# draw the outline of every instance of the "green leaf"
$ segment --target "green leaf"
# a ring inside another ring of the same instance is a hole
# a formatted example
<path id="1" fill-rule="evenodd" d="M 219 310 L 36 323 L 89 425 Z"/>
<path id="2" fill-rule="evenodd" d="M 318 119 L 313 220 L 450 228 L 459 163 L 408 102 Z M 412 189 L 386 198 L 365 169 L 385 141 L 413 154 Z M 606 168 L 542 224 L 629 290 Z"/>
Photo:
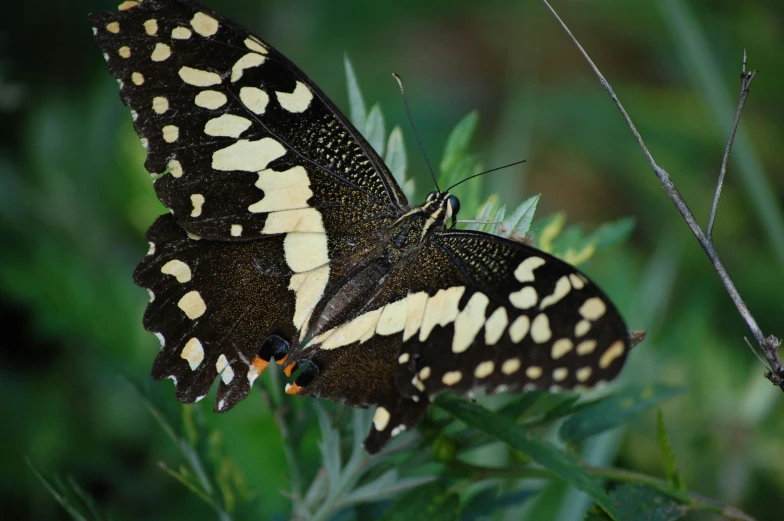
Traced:
<path id="1" fill-rule="evenodd" d="M 388 139 L 384 161 L 389 168 L 393 176 L 401 187 L 405 185 L 406 181 L 407 158 L 403 140 L 402 130 L 396 125 L 390 134 Z"/>
<path id="2" fill-rule="evenodd" d="M 617 508 L 619 514 L 624 521 L 676 521 L 684 517 L 687 512 L 686 506 L 681 505 L 671 498 L 652 488 L 639 484 L 624 484 L 612 491 L 610 495 Z M 608 519 L 602 513 L 595 511 L 589 511 L 584 521 L 605 521 Z"/>
<path id="3" fill-rule="evenodd" d="M 353 67 L 347 55 L 344 58 L 345 72 L 346 76 L 350 111 L 349 110 L 350 119 L 354 126 L 361 131 L 364 130 L 367 118 L 366 108 Z"/>
<path id="4" fill-rule="evenodd" d="M 632 217 L 625 217 L 612 222 L 602 224 L 591 233 L 587 238 L 597 250 L 609 247 L 622 242 L 627 239 L 633 230 L 635 225 L 635 219 Z"/>
<path id="5" fill-rule="evenodd" d="M 506 218 L 502 224 L 502 236 L 516 238 L 518 239 L 528 233 L 533 219 L 540 196 L 536 195 L 527 199 L 518 206 L 510 216 Z"/>
<path id="6" fill-rule="evenodd" d="M 379 105 L 375 104 L 368 115 L 366 123 L 365 122 L 363 133 L 370 144 L 378 154 L 382 157 L 384 156 L 385 135 L 385 125 L 384 118 Z"/>
<path id="7" fill-rule="evenodd" d="M 485 203 L 480 207 L 474 220 L 479 222 L 472 222 L 467 224 L 465 228 L 467 230 L 477 231 L 485 227 L 484 222 L 488 221 L 494 206 L 497 201 L 497 196 L 491 195 Z"/>
<path id="8" fill-rule="evenodd" d="M 513 418 L 518 419 L 531 409 L 541 397 L 547 393 L 543 391 L 530 391 L 524 393 L 518 398 L 502 407 L 497 413 Z"/>
<path id="9" fill-rule="evenodd" d="M 448 491 L 442 483 L 431 483 L 415 489 L 402 496 L 382 517 L 382 521 L 458 521 L 460 514 L 460 498 L 456 493 Z"/>
<path id="10" fill-rule="evenodd" d="M 94 501 L 73 479 L 69 478 L 67 484 L 57 477 L 48 478 L 26 457 L 26 463 L 36 477 L 68 514 L 71 518 L 77 521 L 102 521 L 110 519 L 110 516 L 105 516 L 98 510 Z"/>
<path id="11" fill-rule="evenodd" d="M 665 427 L 662 410 L 657 410 L 657 428 L 658 438 L 661 450 L 664 469 L 667 480 L 676 490 L 685 491 L 685 486 L 682 477 L 675 464 L 675 456 Z"/>
<path id="12" fill-rule="evenodd" d="M 436 405 L 464 423 L 488 434 L 505 443 L 511 448 L 524 454 L 574 487 L 584 492 L 595 501 L 615 520 L 620 519 L 610 499 L 597 481 L 569 454 L 546 441 L 530 436 L 524 427 L 517 424 L 511 419 L 503 415 L 491 412 L 481 407 L 467 402 L 455 396 L 441 396 L 435 401 Z"/>
<path id="13" fill-rule="evenodd" d="M 617 426 L 640 412 L 655 406 L 665 400 L 684 392 L 684 388 L 660 384 L 652 384 L 640 387 L 636 386 L 627 387 L 608 397 L 585 406 L 566 419 L 559 431 L 559 435 L 562 440 L 573 442 L 582 440 L 613 428 Z"/>
<path id="14" fill-rule="evenodd" d="M 499 235 L 500 224 L 504 220 L 506 208 L 504 204 L 500 207 L 499 207 L 493 216 L 490 220 L 491 224 L 486 225 L 485 232 L 495 235 Z"/>
<path id="15" fill-rule="evenodd" d="M 534 496 L 540 491 L 536 489 L 520 489 L 505 493 L 501 492 L 499 487 L 491 486 L 481 491 L 470 498 L 464 505 L 462 509 L 461 521 L 476 521 L 488 519 L 491 514 L 500 510 L 514 507 Z"/>
<path id="16" fill-rule="evenodd" d="M 441 177 L 439 181 L 443 180 L 446 182 L 453 172 L 466 158 L 470 141 L 476 129 L 478 118 L 478 111 L 472 111 L 463 118 L 455 127 L 450 134 L 447 140 L 440 165 Z"/>

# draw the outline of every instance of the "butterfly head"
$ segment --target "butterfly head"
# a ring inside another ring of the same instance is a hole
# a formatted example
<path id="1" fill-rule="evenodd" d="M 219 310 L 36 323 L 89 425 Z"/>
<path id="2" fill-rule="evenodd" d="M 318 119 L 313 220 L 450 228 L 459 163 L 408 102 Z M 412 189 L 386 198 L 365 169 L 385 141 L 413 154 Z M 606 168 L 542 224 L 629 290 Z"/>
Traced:
<path id="1" fill-rule="evenodd" d="M 455 227 L 457 217 L 460 207 L 459 199 L 454 195 L 447 192 L 431 191 L 428 195 L 426 201 L 422 207 L 425 213 L 429 215 L 429 220 L 436 221 L 440 221 L 446 228 L 448 220 L 451 220 L 451 227 Z"/>

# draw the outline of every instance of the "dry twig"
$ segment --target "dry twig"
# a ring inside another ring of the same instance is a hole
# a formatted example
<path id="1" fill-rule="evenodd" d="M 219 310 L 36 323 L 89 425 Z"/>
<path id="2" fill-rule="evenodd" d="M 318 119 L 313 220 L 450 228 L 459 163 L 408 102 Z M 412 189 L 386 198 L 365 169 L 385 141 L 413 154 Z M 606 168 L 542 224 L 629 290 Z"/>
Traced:
<path id="1" fill-rule="evenodd" d="M 610 85 L 579 42 L 547 0 L 542 1 L 568 35 L 579 50 L 617 107 L 637 141 L 650 165 L 665 190 L 707 255 L 741 316 L 749 328 L 767 363 L 765 377 L 784 391 L 784 368 L 778 354 L 779 339 L 772 335 L 765 336 L 760 329 L 723 265 L 713 245 L 711 238 L 718 202 L 726 170 L 726 165 L 732 146 L 744 103 L 749 92 L 749 86 L 757 71 L 746 71 L 746 53 L 744 52 L 741 76 L 741 91 L 738 105 L 721 166 L 708 226 L 707 233 L 703 231 L 693 214 L 676 188 L 668 173 L 656 163 L 631 119 Z"/>

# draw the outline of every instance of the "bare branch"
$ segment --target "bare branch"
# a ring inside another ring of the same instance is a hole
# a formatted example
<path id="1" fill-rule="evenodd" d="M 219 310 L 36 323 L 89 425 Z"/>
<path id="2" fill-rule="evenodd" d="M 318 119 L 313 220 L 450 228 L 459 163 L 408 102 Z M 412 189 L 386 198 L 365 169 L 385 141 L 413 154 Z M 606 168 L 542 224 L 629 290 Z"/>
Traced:
<path id="1" fill-rule="evenodd" d="M 656 163 L 635 126 L 610 85 L 581 45 L 557 13 L 550 5 L 547 0 L 541 0 L 553 15 L 583 56 L 617 107 L 636 139 L 652 169 L 660 181 L 664 189 L 682 216 L 688 226 L 706 253 L 737 309 L 760 348 L 768 363 L 766 377 L 784 391 L 784 368 L 778 356 L 777 348 L 780 343 L 776 337 L 771 336 L 765 337 L 756 322 L 720 260 L 711 240 L 702 230 L 699 224 L 675 186 L 667 172 Z"/>
<path id="2" fill-rule="evenodd" d="M 720 196 L 726 171 L 728 159 L 734 142 L 744 104 L 749 93 L 749 88 L 758 70 L 746 71 L 747 58 L 746 51 L 744 48 L 742 64 L 742 70 L 740 75 L 741 83 L 740 94 L 735 116 L 723 157 L 718 178 L 706 233 L 708 239 L 712 241 L 712 235 Z"/>

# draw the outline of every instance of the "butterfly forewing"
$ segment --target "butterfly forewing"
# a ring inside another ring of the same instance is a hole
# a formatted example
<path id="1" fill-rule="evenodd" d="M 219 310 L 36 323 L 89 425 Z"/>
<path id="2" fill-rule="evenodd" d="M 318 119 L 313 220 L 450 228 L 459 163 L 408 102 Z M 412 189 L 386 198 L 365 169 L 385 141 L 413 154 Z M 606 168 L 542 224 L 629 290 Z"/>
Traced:
<path id="1" fill-rule="evenodd" d="M 263 235 L 295 231 L 319 233 L 351 229 L 370 215 L 408 204 L 376 153 L 319 90 L 299 69 L 261 40 L 212 11 L 194 3 L 165 0 L 147 0 L 115 14 L 99 13 L 91 16 L 97 40 L 112 72 L 118 80 L 122 99 L 133 111 L 136 129 L 149 152 L 145 166 L 153 174 L 167 173 L 154 182 L 159 197 L 188 232 L 204 238 L 227 240 L 256 238 Z"/>

